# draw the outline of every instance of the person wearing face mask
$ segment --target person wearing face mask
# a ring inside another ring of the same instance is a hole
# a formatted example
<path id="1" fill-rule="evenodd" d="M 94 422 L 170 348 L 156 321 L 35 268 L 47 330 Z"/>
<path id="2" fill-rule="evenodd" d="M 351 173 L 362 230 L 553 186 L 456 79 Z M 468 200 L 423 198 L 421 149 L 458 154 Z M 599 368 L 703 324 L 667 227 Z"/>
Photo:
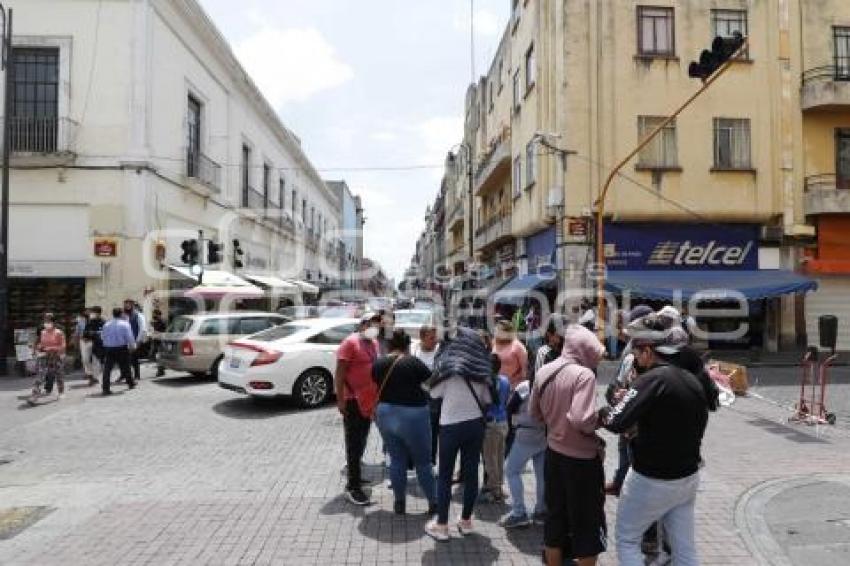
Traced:
<path id="1" fill-rule="evenodd" d="M 500 357 L 502 373 L 508 378 L 512 390 L 521 382 L 527 379 L 528 363 L 528 354 L 526 349 L 516 336 L 516 329 L 510 321 L 503 320 L 498 322 L 493 342 L 492 351 Z"/>
<path id="2" fill-rule="evenodd" d="M 337 363 L 334 380 L 338 411 L 342 414 L 346 452 L 347 472 L 346 498 L 355 505 L 368 505 L 372 502 L 364 490 L 361 463 L 366 448 L 373 410 L 377 401 L 378 389 L 372 377 L 374 364 L 379 356 L 378 339 L 382 317 L 378 314 L 367 314 L 362 317 L 358 331 L 346 338 L 340 345 L 337 351 Z"/>
<path id="3" fill-rule="evenodd" d="M 433 372 L 435 360 L 439 343 L 437 335 L 437 331 L 435 327 L 426 325 L 420 328 L 419 335 L 420 341 L 412 348 L 412 355 L 419 359 L 429 370 Z M 429 402 L 429 409 L 431 428 L 431 461 L 432 465 L 436 465 L 436 460 L 438 447 L 439 425 L 439 420 L 441 404 L 441 399 L 431 399 Z"/>
<path id="4" fill-rule="evenodd" d="M 29 402 L 33 403 L 43 395 L 42 386 L 46 390 L 45 394 L 49 395 L 54 381 L 57 388 L 57 400 L 62 398 L 64 391 L 64 358 L 67 346 L 64 333 L 55 326 L 54 314 L 46 312 L 44 316 L 43 328 L 40 333 L 36 349 L 38 353 L 38 372 Z"/>
<path id="5" fill-rule="evenodd" d="M 636 366 L 640 375 L 614 408 L 606 407 L 600 410 L 600 421 L 609 430 L 620 434 L 637 424 L 639 434 L 630 441 L 632 464 L 621 491 L 617 515 L 616 542 L 620 565 L 635 566 L 644 564 L 641 543 L 644 533 L 653 523 L 660 521 L 671 548 L 673 564 L 698 565 L 694 527 L 695 502 L 699 481 L 701 443 L 707 425 L 710 402 L 699 379 L 688 371 L 669 362 L 682 348 L 680 333 L 666 326 L 663 319 L 654 314 L 640 318 L 628 326 Z"/>

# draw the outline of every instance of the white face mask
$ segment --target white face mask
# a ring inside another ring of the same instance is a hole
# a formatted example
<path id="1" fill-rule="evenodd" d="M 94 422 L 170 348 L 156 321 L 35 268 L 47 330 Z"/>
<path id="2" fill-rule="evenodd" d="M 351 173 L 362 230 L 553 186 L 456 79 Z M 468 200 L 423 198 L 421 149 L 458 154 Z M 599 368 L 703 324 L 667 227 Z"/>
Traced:
<path id="1" fill-rule="evenodd" d="M 379 328 L 371 326 L 364 330 L 363 334 L 364 338 L 369 340 L 373 340 L 377 338 L 379 334 Z"/>
<path id="2" fill-rule="evenodd" d="M 45 322 L 44 324 L 44 328 L 48 330 L 52 330 L 54 327 L 54 323 L 50 322 Z"/>

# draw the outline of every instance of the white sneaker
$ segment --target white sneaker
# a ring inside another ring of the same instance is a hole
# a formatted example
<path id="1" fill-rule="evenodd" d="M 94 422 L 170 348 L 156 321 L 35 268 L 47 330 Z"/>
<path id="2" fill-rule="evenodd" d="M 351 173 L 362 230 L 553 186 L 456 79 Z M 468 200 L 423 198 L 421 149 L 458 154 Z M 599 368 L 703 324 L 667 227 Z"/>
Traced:
<path id="1" fill-rule="evenodd" d="M 448 542 L 450 539 L 447 526 L 442 526 L 437 523 L 436 520 L 431 520 L 425 525 L 424 530 L 427 535 L 439 542 Z"/>
<path id="2" fill-rule="evenodd" d="M 658 554 L 655 559 L 650 562 L 648 566 L 664 566 L 669 565 L 672 559 L 671 555 L 662 550 Z"/>

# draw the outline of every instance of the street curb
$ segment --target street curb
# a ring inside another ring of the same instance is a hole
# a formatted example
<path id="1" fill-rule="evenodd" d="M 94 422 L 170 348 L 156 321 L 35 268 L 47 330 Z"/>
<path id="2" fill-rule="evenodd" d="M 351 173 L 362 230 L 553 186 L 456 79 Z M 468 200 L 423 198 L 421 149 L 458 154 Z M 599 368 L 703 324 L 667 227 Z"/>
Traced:
<path id="1" fill-rule="evenodd" d="M 820 475 L 808 475 L 770 480 L 757 484 L 744 493 L 737 502 L 734 514 L 734 521 L 741 537 L 753 557 L 763 566 L 794 566 L 772 535 L 764 517 L 765 508 L 772 499 L 787 490 L 829 481 L 850 485 L 850 476 Z"/>

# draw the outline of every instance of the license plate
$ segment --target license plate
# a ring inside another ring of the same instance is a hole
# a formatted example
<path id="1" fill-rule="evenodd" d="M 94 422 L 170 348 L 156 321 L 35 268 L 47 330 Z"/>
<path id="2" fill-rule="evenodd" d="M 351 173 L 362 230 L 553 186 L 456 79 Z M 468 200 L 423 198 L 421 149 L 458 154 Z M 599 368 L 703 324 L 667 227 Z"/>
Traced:
<path id="1" fill-rule="evenodd" d="M 235 357 L 234 357 L 230 359 L 230 361 L 229 365 L 231 369 L 237 369 L 239 368 L 241 364 L 241 360 Z"/>

